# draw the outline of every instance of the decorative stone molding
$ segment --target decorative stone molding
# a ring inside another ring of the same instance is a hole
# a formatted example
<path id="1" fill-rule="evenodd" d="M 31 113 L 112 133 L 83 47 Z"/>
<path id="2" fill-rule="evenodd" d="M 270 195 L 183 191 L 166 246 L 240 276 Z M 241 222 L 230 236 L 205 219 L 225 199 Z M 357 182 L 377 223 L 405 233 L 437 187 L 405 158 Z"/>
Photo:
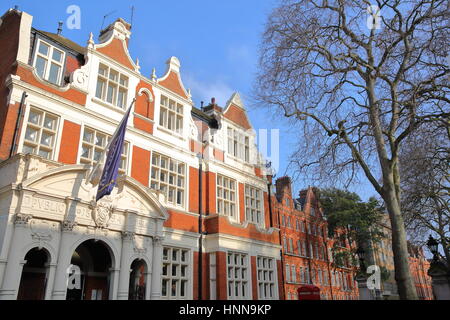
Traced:
<path id="1" fill-rule="evenodd" d="M 171 56 L 166 62 L 167 66 L 168 64 L 169 69 L 174 71 L 178 73 L 179 73 L 181 64 L 178 58 L 174 56 Z"/>
<path id="2" fill-rule="evenodd" d="M 89 56 L 85 55 L 85 60 L 86 60 L 84 65 L 74 71 L 70 76 L 70 80 L 71 86 L 76 88 L 82 91 L 87 93 L 89 90 L 89 76 L 90 72 L 89 69 L 90 63 L 88 63 L 88 57 Z M 88 48 L 90 45 L 89 43 Z"/>
<path id="3" fill-rule="evenodd" d="M 87 41 L 88 47 L 89 49 L 93 49 L 95 44 L 94 39 L 93 33 L 91 32 L 89 36 L 89 38 L 88 43 Z"/>
<path id="4" fill-rule="evenodd" d="M 144 248 L 133 247 L 135 248 L 133 249 L 135 253 L 137 253 L 140 257 L 145 255 L 147 252 L 147 248 L 144 247 Z"/>
<path id="5" fill-rule="evenodd" d="M 153 102 L 154 100 L 152 93 L 146 88 L 140 88 L 138 92 L 138 96 L 142 96 L 145 92 L 146 93 L 148 98 L 148 102 Z"/>
<path id="6" fill-rule="evenodd" d="M 63 233 L 64 232 L 72 232 L 74 227 L 77 226 L 77 222 L 68 220 L 64 220 L 61 225 Z"/>
<path id="7" fill-rule="evenodd" d="M 115 209 L 114 207 L 108 199 L 104 199 L 107 201 L 98 202 L 92 201 L 91 202 L 89 206 L 92 211 L 91 214 L 92 214 L 92 218 L 94 221 L 97 227 L 102 228 L 107 228 L 113 212 Z"/>
<path id="8" fill-rule="evenodd" d="M 243 109 L 244 109 L 244 105 L 238 92 L 235 92 L 228 101 L 226 105 L 229 106 L 227 105 L 233 104 Z"/>
<path id="9" fill-rule="evenodd" d="M 50 223 L 46 221 L 44 221 L 32 220 L 30 223 L 30 227 L 32 232 L 31 235 L 32 239 L 36 241 L 43 242 L 47 242 L 51 241 L 53 237 L 52 234 L 53 230 L 57 227 L 57 223 Z"/>
<path id="10" fill-rule="evenodd" d="M 14 224 L 18 226 L 24 226 L 28 225 L 28 222 L 32 219 L 32 215 L 18 213 L 18 214 L 15 215 Z"/>
<path id="11" fill-rule="evenodd" d="M 126 241 L 134 241 L 135 235 L 135 233 L 133 232 L 127 231 L 123 231 L 122 234 L 122 239 Z"/>
<path id="12" fill-rule="evenodd" d="M 121 40 L 125 41 L 130 38 L 131 32 L 129 31 L 130 25 L 122 19 L 120 17 L 119 19 L 105 29 L 101 35 L 99 39 L 100 43 L 104 43 L 110 40 L 110 38 L 114 36 L 115 37 Z"/>
<path id="13" fill-rule="evenodd" d="M 164 238 L 160 236 L 153 236 L 153 243 L 154 245 L 158 245 L 158 246 L 162 245 L 162 242 Z"/>

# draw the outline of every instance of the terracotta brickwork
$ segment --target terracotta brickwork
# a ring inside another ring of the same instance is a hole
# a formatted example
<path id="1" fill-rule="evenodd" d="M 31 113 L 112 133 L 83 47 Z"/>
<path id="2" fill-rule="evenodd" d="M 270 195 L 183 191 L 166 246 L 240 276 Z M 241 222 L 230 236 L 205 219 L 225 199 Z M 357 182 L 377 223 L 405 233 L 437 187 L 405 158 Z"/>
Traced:
<path id="1" fill-rule="evenodd" d="M 150 160 L 150 151 L 141 148 L 134 145 L 133 150 L 133 154 L 132 158 L 133 160 L 131 168 L 131 177 L 135 179 L 141 183 L 145 186 L 148 186 L 149 182 Z"/>
<path id="2" fill-rule="evenodd" d="M 61 141 L 60 151 L 58 161 L 68 164 L 77 164 L 77 159 L 79 143 L 79 138 L 81 131 L 81 127 L 80 125 L 67 120 L 65 120 L 64 123 Z"/>
<path id="3" fill-rule="evenodd" d="M 0 46 L 1 50 L 0 69 L 0 161 L 9 158 L 11 147 L 12 147 L 16 121 L 19 104 L 10 104 L 7 100 L 9 89 L 5 86 L 5 82 L 9 74 L 14 74 L 13 64 L 16 60 L 18 47 L 18 37 L 20 29 L 20 14 L 14 11 L 11 11 L 4 15 L 2 23 L 0 26 Z"/>
<path id="4" fill-rule="evenodd" d="M 431 277 L 427 273 L 430 267 L 430 263 L 425 256 L 422 248 L 415 246 L 408 242 L 409 264 L 411 273 L 416 289 L 417 294 L 420 300 L 433 300 L 434 298 L 432 288 L 432 281 Z"/>
<path id="5" fill-rule="evenodd" d="M 134 70 L 134 67 L 129 58 L 126 52 L 122 41 L 116 38 L 114 38 L 109 44 L 103 47 L 98 48 L 97 51 L 111 58 L 117 62 L 130 69 Z"/>
<path id="6" fill-rule="evenodd" d="M 247 130 L 252 128 L 248 120 L 244 110 L 232 104 L 233 105 L 230 105 L 228 109 L 225 111 L 224 116 L 225 117 L 230 120 Z"/>
<path id="7" fill-rule="evenodd" d="M 281 177 L 276 182 L 276 191 L 272 198 L 275 225 L 280 228 L 280 233 L 283 258 L 283 265 L 284 293 L 285 299 L 298 299 L 297 291 L 302 285 L 313 284 L 321 289 L 321 299 L 334 300 L 353 300 L 358 299 L 358 292 L 354 277 L 355 267 L 348 265 L 344 267 L 338 267 L 333 264 L 329 249 L 333 246 L 334 240 L 329 238 L 327 232 L 327 225 L 321 213 L 320 205 L 317 200 L 313 188 L 309 188 L 300 192 L 300 197 L 296 199 L 292 197 L 291 183 L 289 177 Z M 345 247 L 349 248 L 348 242 Z"/>
<path id="8" fill-rule="evenodd" d="M 173 71 L 170 71 L 166 78 L 158 83 L 160 84 L 160 85 L 166 88 L 184 98 L 187 99 L 187 96 L 183 88 L 179 78 L 179 74 Z"/>

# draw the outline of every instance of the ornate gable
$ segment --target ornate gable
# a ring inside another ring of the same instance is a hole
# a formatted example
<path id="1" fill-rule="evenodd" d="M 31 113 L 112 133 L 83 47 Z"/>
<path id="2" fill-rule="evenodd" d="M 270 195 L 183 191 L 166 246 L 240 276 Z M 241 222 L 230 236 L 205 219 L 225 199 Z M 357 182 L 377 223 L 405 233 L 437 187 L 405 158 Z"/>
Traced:
<path id="1" fill-rule="evenodd" d="M 101 31 L 100 39 L 100 43 L 94 46 L 94 50 L 107 56 L 126 67 L 132 70 L 139 72 L 139 66 L 132 60 L 128 50 L 128 42 L 131 34 L 130 29 L 130 25 L 123 20 L 119 19 L 105 29 Z"/>
<path id="2" fill-rule="evenodd" d="M 181 80 L 180 71 L 179 73 L 180 67 L 180 63 L 177 57 L 171 57 L 166 63 L 168 67 L 165 75 L 161 78 L 157 80 L 158 84 L 166 88 L 182 97 L 186 99 L 190 99 L 190 95 L 186 90 Z"/>
<path id="3" fill-rule="evenodd" d="M 232 96 L 229 101 L 228 101 L 224 111 L 224 117 L 229 120 L 230 120 L 236 124 L 247 130 L 252 129 L 252 127 L 240 97 L 239 93 L 235 92 Z"/>

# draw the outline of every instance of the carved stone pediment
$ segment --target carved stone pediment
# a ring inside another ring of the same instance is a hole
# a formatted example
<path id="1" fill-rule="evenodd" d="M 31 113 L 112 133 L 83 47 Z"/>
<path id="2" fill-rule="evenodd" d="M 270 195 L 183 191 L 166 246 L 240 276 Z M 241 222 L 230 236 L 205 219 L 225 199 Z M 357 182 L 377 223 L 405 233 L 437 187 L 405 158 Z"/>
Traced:
<path id="1" fill-rule="evenodd" d="M 95 223 L 97 227 L 104 228 L 108 227 L 109 223 L 110 220 L 115 208 L 112 204 L 110 199 L 106 197 L 99 202 L 91 201 L 90 207 L 92 211 L 91 214 L 92 214 L 92 218 Z"/>

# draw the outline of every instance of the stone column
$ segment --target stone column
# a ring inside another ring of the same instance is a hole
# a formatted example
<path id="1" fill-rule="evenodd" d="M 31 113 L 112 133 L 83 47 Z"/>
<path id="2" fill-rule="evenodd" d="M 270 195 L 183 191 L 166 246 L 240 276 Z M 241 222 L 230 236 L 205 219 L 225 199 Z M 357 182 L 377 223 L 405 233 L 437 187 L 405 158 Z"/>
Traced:
<path id="1" fill-rule="evenodd" d="M 162 261 L 162 253 L 163 249 L 162 242 L 162 238 L 157 236 L 156 235 L 153 239 L 152 265 L 151 286 L 151 300 L 159 300 L 161 296 L 161 283 Z"/>
<path id="2" fill-rule="evenodd" d="M 7 259 L 0 259 L 0 289 L 3 281 L 3 278 L 7 262 Z"/>
<path id="3" fill-rule="evenodd" d="M 69 254 L 71 256 L 74 252 L 67 252 L 68 245 L 70 242 L 70 237 L 72 233 L 73 229 L 77 224 L 77 223 L 73 221 L 66 220 L 62 222 L 61 228 L 62 233 L 60 239 L 59 251 L 58 256 L 54 285 L 52 293 L 52 300 L 65 300 L 67 292 L 67 286 L 68 276 L 67 269 L 70 264 Z"/>
<path id="4" fill-rule="evenodd" d="M 448 266 L 444 262 L 440 261 L 432 261 L 429 268 L 428 273 L 429 276 L 432 277 L 432 287 L 434 296 L 436 300 L 450 300 L 450 271 Z"/>
<path id="5" fill-rule="evenodd" d="M 57 264 L 53 263 L 48 263 L 50 264 L 47 264 L 48 271 L 47 276 L 47 282 L 45 292 L 45 300 L 51 300 L 52 296 L 52 292 L 55 278 L 56 268 Z"/>
<path id="6" fill-rule="evenodd" d="M 120 269 L 115 269 L 111 268 L 110 271 L 111 283 L 109 291 L 109 299 L 112 300 L 117 300 L 118 298 L 118 293 L 119 279 L 119 275 Z"/>
<path id="7" fill-rule="evenodd" d="M 16 214 L 14 221 L 14 233 L 10 244 L 2 286 L 0 290 L 0 300 L 16 300 L 20 284 L 20 281 L 23 267 L 26 262 L 21 255 L 22 253 L 20 249 L 23 245 L 23 243 L 29 233 L 29 221 L 32 217 L 31 215 L 21 214 Z"/>
<path id="8" fill-rule="evenodd" d="M 152 272 L 151 271 L 147 271 L 145 274 L 145 300 L 150 300 L 151 296 L 152 274 Z M 146 267 L 149 268 L 149 266 Z"/>
<path id="9" fill-rule="evenodd" d="M 130 260 L 133 250 L 134 243 L 134 239 L 135 233 L 126 231 L 122 233 L 122 246 L 120 268 L 119 279 L 118 300 L 128 300 L 129 289 L 130 271 L 130 266 L 131 262 Z"/>

